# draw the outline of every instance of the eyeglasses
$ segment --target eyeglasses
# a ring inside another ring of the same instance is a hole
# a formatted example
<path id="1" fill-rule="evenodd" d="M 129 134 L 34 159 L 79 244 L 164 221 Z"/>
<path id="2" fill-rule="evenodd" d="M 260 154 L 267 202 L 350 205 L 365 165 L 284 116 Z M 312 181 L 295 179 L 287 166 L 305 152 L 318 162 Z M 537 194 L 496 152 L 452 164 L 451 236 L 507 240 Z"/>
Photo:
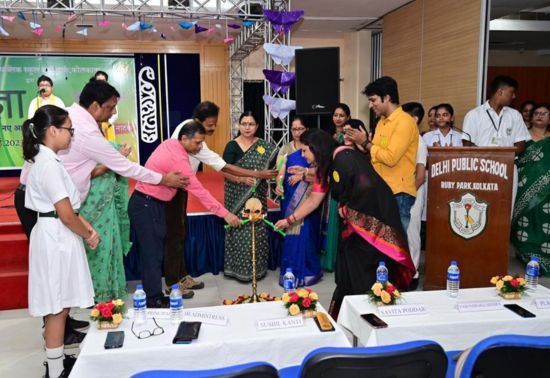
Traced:
<path id="1" fill-rule="evenodd" d="M 291 128 L 292 133 L 293 132 L 296 132 L 305 131 L 305 128 L 303 127 L 300 127 L 296 128 Z"/>
<path id="2" fill-rule="evenodd" d="M 73 135 L 74 137 L 74 133 L 75 129 L 71 127 L 72 128 L 64 127 L 58 127 L 61 129 L 68 130 L 72 138 Z"/>
<path id="3" fill-rule="evenodd" d="M 535 117 L 539 117 L 537 116 L 543 117 L 549 115 L 549 112 L 534 112 L 533 115 Z"/>
<path id="4" fill-rule="evenodd" d="M 154 322 L 156 326 L 152 331 L 146 330 L 139 331 L 138 335 L 134 330 L 134 322 L 132 322 L 131 330 L 134 335 L 136 338 L 141 339 L 145 339 L 153 336 L 157 336 L 160 335 L 164 333 L 164 329 L 158 325 L 155 318 L 153 316 L 153 322 Z"/>
<path id="5" fill-rule="evenodd" d="M 245 128 L 252 128 L 257 126 L 257 124 L 255 123 L 240 123 L 240 127 L 241 126 Z"/>

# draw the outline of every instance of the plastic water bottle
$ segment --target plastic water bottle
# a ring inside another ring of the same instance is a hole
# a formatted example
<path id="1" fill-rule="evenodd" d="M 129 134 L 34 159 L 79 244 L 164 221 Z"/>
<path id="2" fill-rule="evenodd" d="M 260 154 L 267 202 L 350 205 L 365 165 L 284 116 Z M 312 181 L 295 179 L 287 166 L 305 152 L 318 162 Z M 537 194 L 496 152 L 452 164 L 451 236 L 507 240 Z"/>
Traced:
<path id="1" fill-rule="evenodd" d="M 380 261 L 378 267 L 376 271 L 376 281 L 382 284 L 386 284 L 388 281 L 388 273 L 389 273 L 384 261 Z"/>
<path id="2" fill-rule="evenodd" d="M 295 290 L 295 277 L 293 273 L 292 272 L 292 268 L 287 268 L 285 273 L 283 277 L 283 287 L 285 291 L 286 292 L 290 292 L 294 290 Z"/>
<path id="3" fill-rule="evenodd" d="M 134 322 L 137 324 L 141 324 L 146 322 L 146 311 L 147 307 L 146 302 L 146 294 L 141 283 L 136 286 L 136 290 L 133 296 L 134 314 Z"/>
<path id="4" fill-rule="evenodd" d="M 539 262 L 539 258 L 535 256 L 532 256 L 530 262 L 527 264 L 525 277 L 526 283 L 527 288 L 531 290 L 536 290 L 538 283 L 539 271 L 540 267 Z"/>
<path id="5" fill-rule="evenodd" d="M 454 298 L 458 296 L 459 289 L 460 285 L 460 271 L 456 261 L 452 260 L 447 272 L 447 291 L 449 296 Z"/>
<path id="6" fill-rule="evenodd" d="M 170 301 L 170 306 L 171 320 L 172 324 L 177 324 L 181 321 L 183 310 L 183 303 L 182 294 L 177 283 L 171 286 Z"/>

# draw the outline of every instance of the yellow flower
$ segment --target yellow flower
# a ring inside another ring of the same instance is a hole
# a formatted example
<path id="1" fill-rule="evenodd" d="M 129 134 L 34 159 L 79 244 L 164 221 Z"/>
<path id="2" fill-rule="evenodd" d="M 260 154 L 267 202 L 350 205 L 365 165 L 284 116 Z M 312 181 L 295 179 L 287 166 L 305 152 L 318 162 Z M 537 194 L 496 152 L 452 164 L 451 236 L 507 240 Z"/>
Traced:
<path id="1" fill-rule="evenodd" d="M 384 290 L 382 290 L 380 296 L 382 300 L 382 302 L 386 304 L 390 302 L 391 300 L 391 295 L 387 292 Z"/>
<path id="2" fill-rule="evenodd" d="M 396 288 L 393 293 L 393 296 L 397 298 L 401 297 L 400 296 L 400 293 Z"/>
<path id="3" fill-rule="evenodd" d="M 113 323 L 116 324 L 117 324 L 121 323 L 122 319 L 123 319 L 121 314 L 114 314 L 112 315 Z"/>
<path id="4" fill-rule="evenodd" d="M 309 298 L 314 301 L 317 300 L 318 300 L 318 294 L 314 292 L 312 292 L 309 294 Z"/>
<path id="5" fill-rule="evenodd" d="M 377 282 L 371 288 L 374 294 L 374 295 L 379 296 L 381 295 L 381 293 L 383 286 L 382 284 Z"/>
<path id="6" fill-rule="evenodd" d="M 504 282 L 502 280 L 498 280 L 496 284 L 496 289 L 498 290 L 502 290 L 500 289 L 504 286 Z"/>
<path id="7" fill-rule="evenodd" d="M 512 276 L 508 275 L 505 276 L 501 279 L 504 281 L 510 281 L 514 278 Z"/>
<path id="8" fill-rule="evenodd" d="M 292 304 L 288 309 L 289 314 L 293 316 L 298 314 L 300 313 L 300 309 L 297 304 Z"/>
<path id="9" fill-rule="evenodd" d="M 256 149 L 258 153 L 263 154 L 261 155 L 265 154 L 266 151 L 264 147 L 262 146 L 258 146 L 260 147 L 256 147 L 258 148 Z"/>
<path id="10" fill-rule="evenodd" d="M 113 303 L 117 306 L 122 306 L 124 305 L 124 301 L 123 301 L 120 299 L 115 299 L 117 300 L 113 300 Z"/>
<path id="11" fill-rule="evenodd" d="M 299 289 L 297 292 L 298 296 L 302 298 L 307 298 L 309 294 L 305 289 Z"/>
<path id="12" fill-rule="evenodd" d="M 281 298 L 284 303 L 288 303 L 290 298 L 289 297 L 288 293 L 285 292 L 282 296 Z"/>
<path id="13" fill-rule="evenodd" d="M 280 297 L 274 297 L 273 301 L 280 301 L 283 299 Z"/>
<path id="14" fill-rule="evenodd" d="M 99 310 L 95 308 L 91 310 L 91 312 L 90 316 L 94 318 L 98 317 L 100 314 Z"/>
<path id="15" fill-rule="evenodd" d="M 496 284 L 499 279 L 499 276 L 495 276 L 491 278 L 490 283 L 494 285 Z"/>
<path id="16" fill-rule="evenodd" d="M 526 282 L 524 278 L 520 277 L 519 276 L 518 281 L 520 286 L 525 286 L 526 284 Z"/>
<path id="17" fill-rule="evenodd" d="M 264 299 L 268 298 L 269 294 L 267 292 L 263 292 L 261 293 L 260 294 L 260 298 Z"/>

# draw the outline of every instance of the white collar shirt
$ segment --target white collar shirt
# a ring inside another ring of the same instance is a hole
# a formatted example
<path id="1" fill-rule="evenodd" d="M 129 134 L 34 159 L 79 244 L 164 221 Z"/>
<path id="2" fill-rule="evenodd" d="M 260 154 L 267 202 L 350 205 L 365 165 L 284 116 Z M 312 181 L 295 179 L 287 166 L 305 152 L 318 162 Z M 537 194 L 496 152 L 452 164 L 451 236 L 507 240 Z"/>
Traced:
<path id="1" fill-rule="evenodd" d="M 424 134 L 422 138 L 428 147 L 433 147 L 436 142 L 442 147 L 461 146 L 463 145 L 462 140 L 462 133 L 452 129 L 445 135 L 438 129 Z"/>

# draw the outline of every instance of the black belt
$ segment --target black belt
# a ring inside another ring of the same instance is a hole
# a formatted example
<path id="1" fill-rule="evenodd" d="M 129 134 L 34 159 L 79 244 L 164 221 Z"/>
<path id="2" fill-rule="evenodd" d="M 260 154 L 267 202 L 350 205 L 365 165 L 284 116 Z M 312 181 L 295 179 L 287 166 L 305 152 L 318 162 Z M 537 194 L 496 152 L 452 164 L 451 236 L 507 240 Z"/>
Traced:
<path id="1" fill-rule="evenodd" d="M 55 218 L 59 218 L 58 213 L 55 211 L 49 211 L 51 212 L 41 213 L 37 213 L 38 215 L 38 217 L 46 217 Z M 75 214 L 77 215 L 80 213 L 77 211 L 75 211 Z"/>
<path id="2" fill-rule="evenodd" d="M 145 194 L 137 190 L 134 190 L 134 194 L 143 198 L 163 204 L 167 203 L 166 202 L 166 201 L 161 200 L 152 196 Z"/>
<path id="3" fill-rule="evenodd" d="M 17 188 L 17 190 L 26 191 L 26 185 L 22 184 L 20 184 Z"/>

